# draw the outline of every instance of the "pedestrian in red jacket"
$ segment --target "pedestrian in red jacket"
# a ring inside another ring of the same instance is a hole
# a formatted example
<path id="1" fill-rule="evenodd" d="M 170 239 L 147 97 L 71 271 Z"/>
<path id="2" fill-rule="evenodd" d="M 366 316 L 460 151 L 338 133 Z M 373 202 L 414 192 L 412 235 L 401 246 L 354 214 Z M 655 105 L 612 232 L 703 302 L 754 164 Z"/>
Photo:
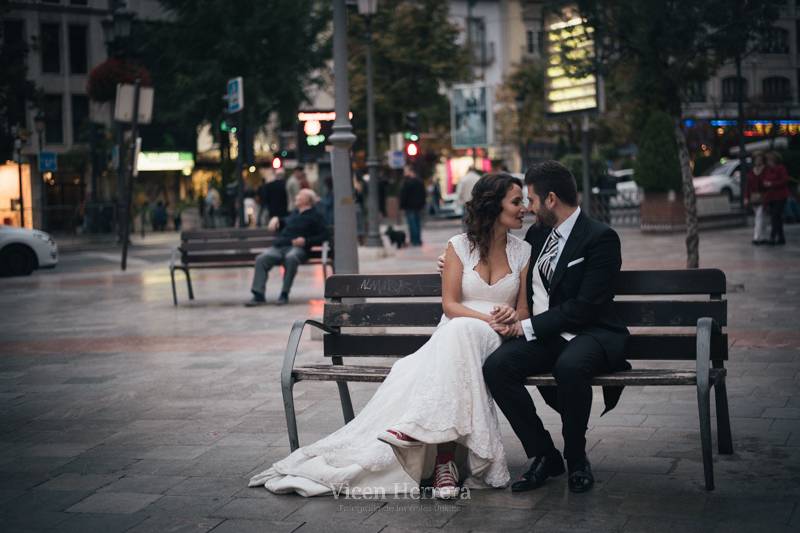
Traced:
<path id="1" fill-rule="evenodd" d="M 762 182 L 764 187 L 764 204 L 769 206 L 772 227 L 771 232 L 771 244 L 778 245 L 785 245 L 785 239 L 783 225 L 783 212 L 785 204 L 790 193 L 789 188 L 789 177 L 785 166 L 781 164 L 779 155 L 775 151 L 767 153 L 767 171 Z"/>

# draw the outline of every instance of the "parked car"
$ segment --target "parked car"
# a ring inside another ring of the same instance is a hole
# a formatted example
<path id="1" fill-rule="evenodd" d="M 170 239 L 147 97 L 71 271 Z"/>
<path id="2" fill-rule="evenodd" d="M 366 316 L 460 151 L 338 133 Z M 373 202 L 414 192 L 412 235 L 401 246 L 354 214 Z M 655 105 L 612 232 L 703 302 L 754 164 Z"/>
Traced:
<path id="1" fill-rule="evenodd" d="M 435 215 L 436 218 L 461 218 L 463 215 L 463 207 L 458 204 L 456 193 L 450 193 L 442 196 L 441 204 Z"/>
<path id="2" fill-rule="evenodd" d="M 634 180 L 634 169 L 622 169 L 620 170 L 613 170 L 609 172 L 609 177 L 614 180 L 617 193 L 614 197 L 610 198 L 609 203 L 611 207 L 627 207 L 640 205 L 640 190 L 637 184 Z"/>
<path id="3" fill-rule="evenodd" d="M 19 276 L 31 274 L 34 270 L 42 268 L 54 268 L 58 262 L 58 252 L 57 245 L 51 236 L 47 233 L 37 230 L 0 225 L 0 275 L 7 276 Z"/>
<path id="4" fill-rule="evenodd" d="M 727 160 L 723 159 L 716 165 L 709 170 L 707 175 L 695 177 L 693 181 L 696 195 L 716 195 L 720 194 L 727 195 L 728 199 L 732 201 L 740 196 L 740 174 L 739 167 L 741 162 L 737 159 Z"/>

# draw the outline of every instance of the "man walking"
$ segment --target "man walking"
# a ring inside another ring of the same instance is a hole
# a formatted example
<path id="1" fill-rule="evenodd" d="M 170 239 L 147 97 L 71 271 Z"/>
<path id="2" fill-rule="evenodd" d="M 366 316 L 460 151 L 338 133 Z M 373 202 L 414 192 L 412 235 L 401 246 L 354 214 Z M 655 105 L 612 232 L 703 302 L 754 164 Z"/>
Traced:
<path id="1" fill-rule="evenodd" d="M 528 470 L 511 488 L 515 492 L 531 490 L 541 486 L 548 477 L 559 475 L 565 471 L 562 457 L 542 423 L 524 383 L 527 376 L 552 372 L 558 387 L 543 387 L 539 389 L 546 402 L 561 414 L 564 451 L 569 473 L 568 485 L 571 492 L 585 492 L 593 487 L 594 479 L 585 450 L 585 437 L 592 401 L 591 379 L 596 375 L 631 368 L 623 356 L 628 331 L 613 311 L 613 284 L 621 266 L 620 241 L 615 231 L 606 225 L 591 219 L 578 208 L 575 178 L 564 166 L 554 161 L 545 161 L 531 167 L 525 175 L 530 211 L 536 215 L 537 223 L 528 230 L 525 240 L 532 246 L 526 286 L 530 318 L 517 322 L 513 308 L 499 308 L 494 316 L 505 326 L 497 326 L 498 332 L 511 338 L 486 359 L 483 367 L 484 377 L 495 400 L 507 418 L 532 462 Z M 607 411 L 615 406 L 621 393 L 621 387 L 603 389 Z"/>
<path id="2" fill-rule="evenodd" d="M 418 178 L 416 171 L 410 165 L 406 165 L 404 169 L 404 180 L 400 194 L 400 208 L 404 210 L 409 231 L 411 246 L 422 246 L 421 235 L 421 223 L 422 213 L 426 204 L 426 191 L 422 180 Z"/>
<path id="3" fill-rule="evenodd" d="M 282 290 L 276 304 L 281 305 L 288 303 L 288 296 L 299 265 L 308 260 L 310 247 L 323 243 L 328 237 L 328 231 L 323 217 L 314 207 L 316 196 L 311 189 L 300 189 L 294 200 L 296 208 L 287 218 L 272 217 L 267 227 L 274 231 L 280 228 L 280 233 L 274 244 L 256 258 L 255 270 L 251 288 L 252 299 L 244 305 L 251 307 L 266 304 L 265 290 L 269 272 L 272 267 L 282 264 L 285 268 Z"/>

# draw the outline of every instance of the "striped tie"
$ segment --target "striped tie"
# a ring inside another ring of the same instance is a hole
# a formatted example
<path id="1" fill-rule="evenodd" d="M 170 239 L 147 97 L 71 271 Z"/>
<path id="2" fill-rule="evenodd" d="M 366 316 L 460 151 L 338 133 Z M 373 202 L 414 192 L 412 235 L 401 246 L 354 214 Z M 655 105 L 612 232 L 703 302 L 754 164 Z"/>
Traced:
<path id="1" fill-rule="evenodd" d="M 549 286 L 554 270 L 553 260 L 556 256 L 558 252 L 558 244 L 561 236 L 556 229 L 553 229 L 546 242 L 538 263 L 539 272 L 549 291 Z"/>

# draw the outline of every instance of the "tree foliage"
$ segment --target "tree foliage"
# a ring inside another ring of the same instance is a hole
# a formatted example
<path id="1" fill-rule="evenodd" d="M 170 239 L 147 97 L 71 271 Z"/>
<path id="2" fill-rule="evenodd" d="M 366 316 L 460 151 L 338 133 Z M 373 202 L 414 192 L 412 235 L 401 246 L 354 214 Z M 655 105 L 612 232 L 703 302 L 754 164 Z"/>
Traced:
<path id="1" fill-rule="evenodd" d="M 636 181 L 645 191 L 659 192 L 676 191 L 681 191 L 681 172 L 676 143 L 673 133 L 673 119 L 663 111 L 653 111 L 645 125 L 640 138 L 638 146 L 639 150 L 634 173 Z"/>
<path id="2" fill-rule="evenodd" d="M 163 143 L 166 138 L 185 148 L 194 148 L 197 125 L 207 121 L 217 125 L 223 117 L 223 96 L 228 78 L 239 76 L 244 77 L 245 113 L 248 124 L 260 126 L 267 123 L 271 113 L 277 112 L 285 125 L 293 124 L 298 106 L 305 98 L 304 89 L 315 81 L 314 73 L 329 55 L 328 43 L 330 14 L 328 2 L 321 0 L 273 0 L 256 2 L 245 0 L 159 0 L 171 18 L 167 23 L 141 23 L 137 25 L 139 47 L 136 54 L 151 72 L 155 91 L 154 125 L 149 130 L 151 143 Z"/>
<path id="3" fill-rule="evenodd" d="M 721 66 L 751 49 L 751 43 L 769 35 L 774 21 L 778 17 L 780 0 L 709 0 L 701 2 L 693 0 L 648 1 L 630 0 L 578 0 L 577 5 L 580 13 L 594 30 L 598 51 L 597 59 L 590 66 L 578 65 L 578 69 L 596 70 L 605 75 L 621 68 L 627 71 L 626 84 L 620 86 L 621 93 L 638 104 L 639 117 L 649 116 L 651 110 L 662 110 L 671 117 L 682 179 L 682 189 L 687 221 L 687 268 L 697 268 L 699 261 L 696 203 L 686 139 L 680 125 L 684 96 L 694 84 L 706 82 Z"/>
<path id="4" fill-rule="evenodd" d="M 449 100 L 443 89 L 455 82 L 467 80 L 467 51 L 457 42 L 461 30 L 448 19 L 449 3 L 436 0 L 385 0 L 380 2 L 378 12 L 371 19 L 374 94 L 375 102 L 376 132 L 384 138 L 391 132 L 403 130 L 403 113 L 415 111 L 419 114 L 421 131 L 450 131 Z M 364 19 L 355 12 L 351 12 L 349 18 L 349 76 L 351 92 L 351 107 L 354 113 L 354 125 L 360 144 L 365 140 L 366 122 L 366 25 Z"/>
<path id="5" fill-rule="evenodd" d="M 13 129 L 18 126 L 25 128 L 27 106 L 32 104 L 36 101 L 38 94 L 34 83 L 27 79 L 27 57 L 30 47 L 27 42 L 22 41 L 14 42 L 10 41 L 11 35 L 3 35 L 6 21 L 4 14 L 9 8 L 7 0 L 0 0 L 0 163 L 12 158 L 14 139 Z M 24 31 L 21 36 L 24 37 Z"/>

